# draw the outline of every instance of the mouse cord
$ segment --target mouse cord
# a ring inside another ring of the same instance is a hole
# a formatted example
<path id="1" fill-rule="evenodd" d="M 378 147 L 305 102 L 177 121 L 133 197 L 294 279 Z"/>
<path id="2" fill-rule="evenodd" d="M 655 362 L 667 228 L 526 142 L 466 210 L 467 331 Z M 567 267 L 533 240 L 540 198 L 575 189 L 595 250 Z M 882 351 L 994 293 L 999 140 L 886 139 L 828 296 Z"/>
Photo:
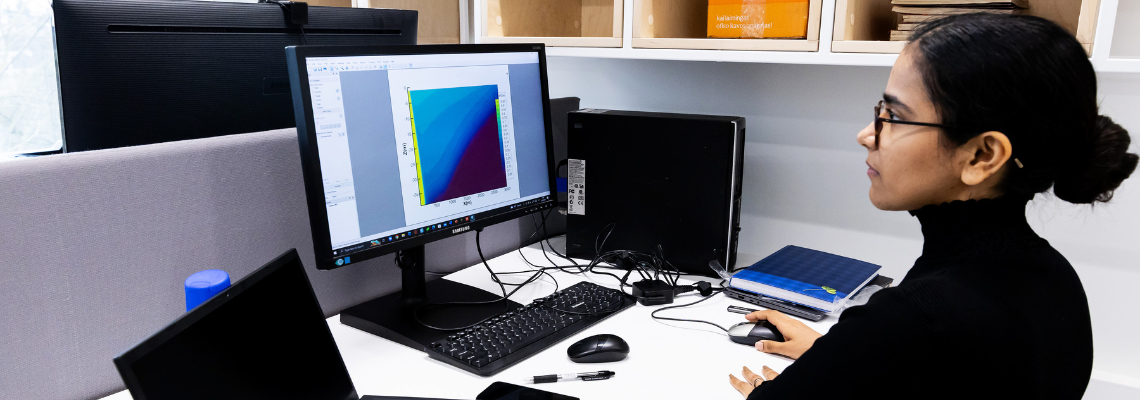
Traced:
<path id="1" fill-rule="evenodd" d="M 693 322 L 711 325 L 727 333 L 727 329 L 721 326 L 711 322 L 700 320 L 686 319 L 662 317 L 655 315 L 659 312 L 672 309 L 691 306 L 703 302 L 716 296 L 719 292 L 718 292 L 691 303 L 663 307 L 656 310 L 651 313 L 652 318 L 660 320 L 664 320 L 686 322 Z"/>

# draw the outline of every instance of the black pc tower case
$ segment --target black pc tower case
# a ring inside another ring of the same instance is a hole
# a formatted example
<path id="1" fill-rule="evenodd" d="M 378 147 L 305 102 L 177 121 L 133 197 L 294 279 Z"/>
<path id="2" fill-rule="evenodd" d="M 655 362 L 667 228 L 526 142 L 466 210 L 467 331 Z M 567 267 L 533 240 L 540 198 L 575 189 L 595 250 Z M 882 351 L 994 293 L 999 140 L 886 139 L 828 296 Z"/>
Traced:
<path id="1" fill-rule="evenodd" d="M 651 253 L 660 245 L 667 260 L 682 272 L 710 276 L 718 275 L 709 265 L 714 259 L 731 271 L 735 264 L 738 239 L 746 120 L 741 117 L 657 113 L 587 109 L 569 113 L 568 121 L 568 164 L 567 251 L 572 258 L 593 259 L 599 250 L 627 250 Z"/>
<path id="2" fill-rule="evenodd" d="M 254 4 L 219 2 L 163 0 L 53 0 L 53 10 L 64 136 L 64 152 L 76 152 L 295 127 L 284 47 L 299 45 L 389 45 L 416 44 L 418 11 L 358 8 L 308 7 L 308 23 L 302 27 L 291 23 L 290 14 L 274 3 Z"/>

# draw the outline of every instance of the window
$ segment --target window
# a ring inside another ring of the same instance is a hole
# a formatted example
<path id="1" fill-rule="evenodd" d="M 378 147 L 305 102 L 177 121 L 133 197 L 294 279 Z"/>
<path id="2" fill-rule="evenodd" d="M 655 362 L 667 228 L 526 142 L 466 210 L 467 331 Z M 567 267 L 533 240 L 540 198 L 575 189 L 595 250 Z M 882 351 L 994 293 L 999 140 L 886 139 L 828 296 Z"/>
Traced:
<path id="1" fill-rule="evenodd" d="M 62 135 L 58 85 L 53 38 L 52 13 L 49 0 L 2 0 L 0 4 L 0 155 L 58 150 L 62 147 Z"/>

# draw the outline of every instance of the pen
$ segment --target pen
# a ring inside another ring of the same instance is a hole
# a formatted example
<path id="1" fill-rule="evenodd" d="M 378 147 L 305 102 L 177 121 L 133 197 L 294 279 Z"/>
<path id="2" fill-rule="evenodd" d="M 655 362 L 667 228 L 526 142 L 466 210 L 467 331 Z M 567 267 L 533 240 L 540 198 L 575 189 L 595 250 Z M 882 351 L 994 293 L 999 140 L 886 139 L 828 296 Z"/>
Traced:
<path id="1" fill-rule="evenodd" d="M 730 312 L 742 314 L 749 314 L 759 310 L 729 305 L 726 311 Z"/>
<path id="2" fill-rule="evenodd" d="M 801 305 L 783 300 L 771 297 L 760 295 L 756 295 L 762 300 L 767 301 L 788 306 L 797 307 L 802 307 Z M 743 314 L 747 314 L 752 312 L 759 311 L 758 309 L 752 309 L 729 305 L 727 311 L 730 312 Z"/>
<path id="3" fill-rule="evenodd" d="M 617 373 L 610 371 L 599 371 L 597 372 L 576 373 L 566 374 L 558 374 L 535 376 L 532 378 L 527 378 L 524 382 L 529 384 L 546 383 L 551 383 L 566 380 L 571 380 L 577 378 L 584 381 L 601 380 L 608 379 Z"/>

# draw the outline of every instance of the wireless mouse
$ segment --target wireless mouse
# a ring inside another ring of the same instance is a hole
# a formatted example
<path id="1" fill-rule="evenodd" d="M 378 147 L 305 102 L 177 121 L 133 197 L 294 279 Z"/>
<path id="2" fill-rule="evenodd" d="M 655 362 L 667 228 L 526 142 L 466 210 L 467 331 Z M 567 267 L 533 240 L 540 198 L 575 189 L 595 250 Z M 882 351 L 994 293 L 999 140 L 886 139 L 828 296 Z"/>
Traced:
<path id="1" fill-rule="evenodd" d="M 781 342 L 785 340 L 783 336 L 776 327 L 767 321 L 760 321 L 755 323 L 749 322 L 740 323 L 733 326 L 728 330 L 728 335 L 731 340 L 737 343 L 753 346 L 760 340 L 769 340 Z"/>
<path id="2" fill-rule="evenodd" d="M 615 335 L 609 334 L 600 334 L 583 339 L 573 344 L 568 348 L 567 353 L 571 361 L 579 363 L 596 363 L 620 361 L 626 357 L 630 350 L 628 344 L 621 338 Z"/>

